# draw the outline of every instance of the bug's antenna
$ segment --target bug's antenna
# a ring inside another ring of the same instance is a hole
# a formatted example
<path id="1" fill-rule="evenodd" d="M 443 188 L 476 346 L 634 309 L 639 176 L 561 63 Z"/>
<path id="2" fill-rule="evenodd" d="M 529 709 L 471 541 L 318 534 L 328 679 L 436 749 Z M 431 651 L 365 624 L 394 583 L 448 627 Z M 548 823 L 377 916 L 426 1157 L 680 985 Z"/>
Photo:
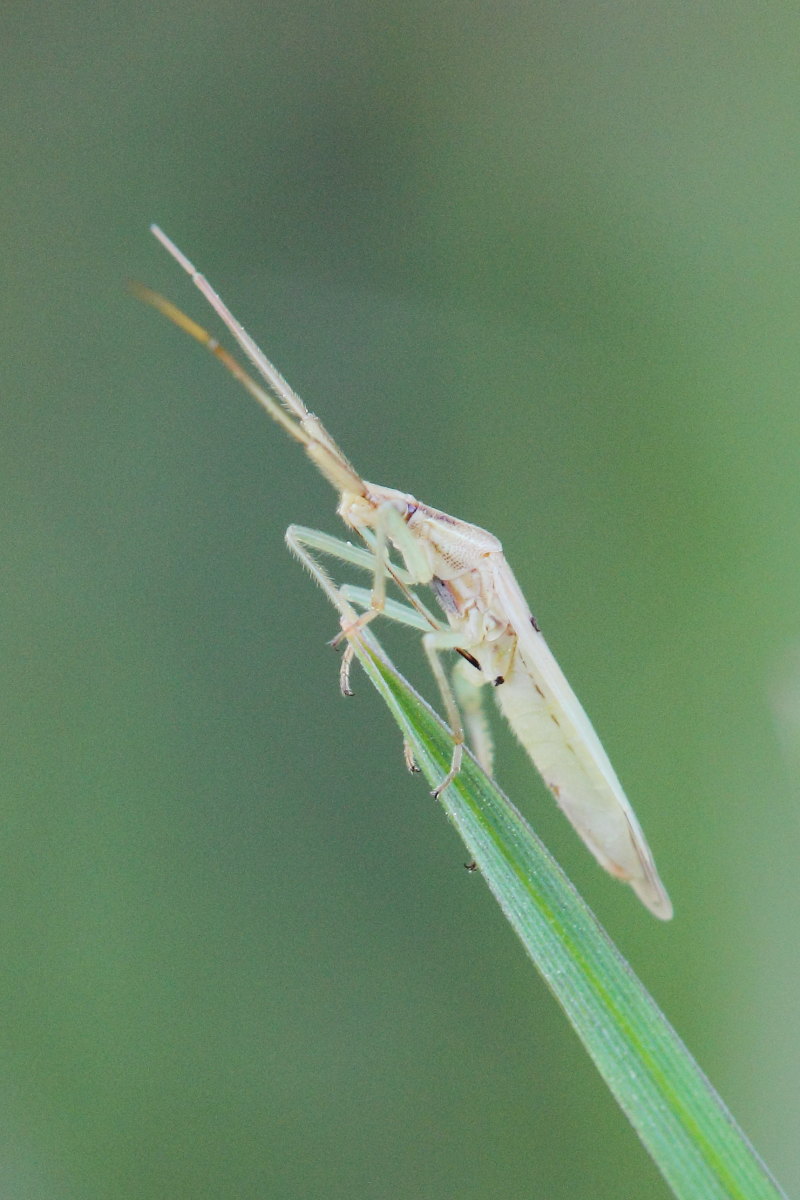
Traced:
<path id="1" fill-rule="evenodd" d="M 282 408 L 272 397 L 211 334 L 163 296 L 142 284 L 132 280 L 129 287 L 137 297 L 154 308 L 210 351 L 234 377 L 285 431 L 295 440 L 306 446 L 312 441 L 311 435 Z"/>
<path id="2" fill-rule="evenodd" d="M 310 415 L 302 400 L 260 349 L 214 289 L 188 258 L 160 228 L 156 223 L 150 225 L 151 232 L 190 277 L 192 281 L 229 330 L 234 338 L 286 409 L 302 421 Z"/>
<path id="3" fill-rule="evenodd" d="M 236 319 L 209 283 L 158 226 L 152 225 L 151 230 L 160 242 L 187 273 L 255 366 L 265 381 L 270 391 L 256 381 L 234 357 L 206 330 L 160 294 L 138 283 L 130 284 L 133 292 L 208 349 L 246 390 L 291 437 L 303 445 L 308 455 L 322 473 L 341 494 L 366 495 L 366 484 L 316 416 L 308 410 L 303 402 Z"/>

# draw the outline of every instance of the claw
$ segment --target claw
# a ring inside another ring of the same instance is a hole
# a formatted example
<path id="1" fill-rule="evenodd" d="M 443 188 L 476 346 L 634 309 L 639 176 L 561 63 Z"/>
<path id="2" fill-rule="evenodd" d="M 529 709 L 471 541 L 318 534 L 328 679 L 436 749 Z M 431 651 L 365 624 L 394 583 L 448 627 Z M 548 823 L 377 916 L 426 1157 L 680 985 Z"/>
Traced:
<path id="1" fill-rule="evenodd" d="M 343 654 L 340 666 L 339 682 L 342 695 L 346 697 L 352 697 L 354 693 L 350 686 L 350 668 L 354 655 L 354 648 L 352 643 L 348 643 Z"/>
<path id="2" fill-rule="evenodd" d="M 448 772 L 431 794 L 434 799 L 438 800 L 440 796 L 458 775 L 460 770 L 463 756 L 463 742 L 459 741 L 454 744 L 450 768 Z"/>
<path id="3" fill-rule="evenodd" d="M 403 742 L 403 751 L 405 764 L 408 771 L 412 773 L 420 773 L 420 768 L 415 760 L 413 748 L 408 740 L 404 737 Z"/>

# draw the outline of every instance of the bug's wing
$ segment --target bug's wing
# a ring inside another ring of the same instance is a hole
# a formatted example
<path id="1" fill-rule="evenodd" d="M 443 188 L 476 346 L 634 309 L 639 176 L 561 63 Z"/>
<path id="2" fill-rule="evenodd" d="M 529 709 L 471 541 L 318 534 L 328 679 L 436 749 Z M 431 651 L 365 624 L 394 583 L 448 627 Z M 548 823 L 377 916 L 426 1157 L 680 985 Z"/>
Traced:
<path id="1" fill-rule="evenodd" d="M 629 883 L 644 904 L 661 920 L 672 917 L 672 905 L 661 882 L 639 823 L 593 727 L 539 630 L 534 628 L 527 603 L 506 561 L 500 559 L 493 568 L 495 594 L 518 639 L 515 662 L 503 684 L 494 690 L 498 704 L 569 820 L 601 865 L 613 875 Z"/>

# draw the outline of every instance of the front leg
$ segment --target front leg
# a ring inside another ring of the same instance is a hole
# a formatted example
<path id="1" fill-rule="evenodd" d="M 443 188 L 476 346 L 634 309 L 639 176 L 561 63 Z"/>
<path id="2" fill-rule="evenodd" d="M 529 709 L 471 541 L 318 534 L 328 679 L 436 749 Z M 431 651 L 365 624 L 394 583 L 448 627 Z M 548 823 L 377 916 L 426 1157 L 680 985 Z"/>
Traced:
<path id="1" fill-rule="evenodd" d="M 357 621 L 358 615 L 341 589 L 337 587 L 330 575 L 314 556 L 312 549 L 343 561 L 372 568 L 373 557 L 369 552 L 333 537 L 301 526 L 292 525 L 286 531 L 285 538 L 288 548 L 309 572 L 340 614 L 343 620 L 353 623 Z"/>
<path id="2" fill-rule="evenodd" d="M 376 509 L 372 529 L 361 531 L 372 551 L 373 580 L 369 604 L 356 620 L 356 624 L 352 629 L 344 626 L 334 643 L 364 627 L 385 611 L 387 600 L 386 591 L 388 579 L 392 578 L 415 609 L 428 621 L 428 625 L 438 628 L 438 622 L 433 619 L 411 590 L 411 586 L 430 582 L 430 568 L 423 548 L 409 530 L 403 518 L 392 503 L 386 502 Z M 402 556 L 406 566 L 405 570 L 398 569 L 390 561 L 390 546 L 394 546 Z"/>
<path id="3" fill-rule="evenodd" d="M 376 555 L 326 534 L 298 526 L 290 526 L 286 533 L 287 546 L 306 568 L 340 613 L 342 629 L 333 644 L 347 637 L 340 673 L 340 684 L 343 694 L 350 695 L 349 672 L 355 651 L 353 640 L 366 625 L 380 613 L 423 632 L 423 646 L 444 705 L 454 744 L 449 771 L 433 793 L 437 798 L 459 773 L 463 755 L 464 731 L 457 701 L 440 658 L 441 650 L 464 649 L 465 631 L 445 630 L 410 589 L 410 573 L 399 570 L 388 561 L 385 537 L 382 567 L 376 566 L 378 538 L 375 539 Z M 338 587 L 326 569 L 316 560 L 312 550 L 373 571 L 373 588 L 369 591 L 349 585 Z M 387 574 L 393 578 L 410 604 L 405 606 L 385 596 L 385 578 Z M 411 766 L 414 758 L 406 745 L 404 751 L 407 765 Z M 383 577 L 383 596 L 376 581 Z M 353 607 L 354 603 L 363 609 L 360 616 Z M 391 535 L 394 543 L 400 540 L 393 531 Z M 411 536 L 403 524 L 406 539 Z M 376 588 L 379 604 L 375 605 Z"/>

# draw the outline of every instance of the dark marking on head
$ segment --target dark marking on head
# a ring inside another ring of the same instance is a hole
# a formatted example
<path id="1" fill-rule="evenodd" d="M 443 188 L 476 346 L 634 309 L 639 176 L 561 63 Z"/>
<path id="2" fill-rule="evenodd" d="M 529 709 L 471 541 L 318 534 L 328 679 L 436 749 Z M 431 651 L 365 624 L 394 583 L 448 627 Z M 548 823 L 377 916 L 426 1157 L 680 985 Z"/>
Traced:
<path id="1" fill-rule="evenodd" d="M 465 869 L 470 873 L 474 873 L 477 869 L 477 861 L 473 860 L 469 862 L 464 864 Z"/>
<path id="2" fill-rule="evenodd" d="M 478 671 L 482 670 L 480 664 L 476 658 L 468 652 L 460 648 L 456 648 L 456 652 Z"/>
<path id="3" fill-rule="evenodd" d="M 505 677 L 502 675 L 498 675 L 493 681 L 493 686 L 497 687 L 501 685 L 505 682 Z"/>

